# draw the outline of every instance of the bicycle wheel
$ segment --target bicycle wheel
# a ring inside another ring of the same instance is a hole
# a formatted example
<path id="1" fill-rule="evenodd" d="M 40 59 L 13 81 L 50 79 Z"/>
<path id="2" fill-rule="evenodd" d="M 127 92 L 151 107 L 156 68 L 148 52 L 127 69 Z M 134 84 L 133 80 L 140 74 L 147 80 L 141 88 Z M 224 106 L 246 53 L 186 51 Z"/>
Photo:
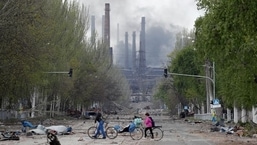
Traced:
<path id="1" fill-rule="evenodd" d="M 95 135 L 97 128 L 94 126 L 93 126 L 89 128 L 87 132 L 88 136 L 93 139 L 94 137 L 93 136 Z"/>
<path id="2" fill-rule="evenodd" d="M 157 141 L 161 140 L 163 137 L 163 131 L 159 128 L 153 128 L 153 130 L 154 140 Z M 150 131 L 149 132 L 150 134 Z"/>
<path id="3" fill-rule="evenodd" d="M 143 130 L 141 128 L 137 127 L 133 130 L 135 131 L 130 132 L 130 135 L 133 140 L 140 140 L 143 136 Z"/>
<path id="4" fill-rule="evenodd" d="M 111 139 L 115 139 L 118 135 L 118 131 L 113 127 L 107 127 L 106 130 L 106 136 Z"/>

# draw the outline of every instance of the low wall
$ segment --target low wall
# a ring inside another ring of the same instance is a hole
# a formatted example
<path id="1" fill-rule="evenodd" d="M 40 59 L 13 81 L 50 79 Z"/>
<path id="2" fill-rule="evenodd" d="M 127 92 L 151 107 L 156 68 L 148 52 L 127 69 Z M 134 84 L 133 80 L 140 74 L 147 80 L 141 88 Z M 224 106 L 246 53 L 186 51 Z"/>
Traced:
<path id="1" fill-rule="evenodd" d="M 212 118 L 212 117 L 211 113 L 207 113 L 209 114 L 194 114 L 194 119 L 207 120 L 211 120 Z"/>

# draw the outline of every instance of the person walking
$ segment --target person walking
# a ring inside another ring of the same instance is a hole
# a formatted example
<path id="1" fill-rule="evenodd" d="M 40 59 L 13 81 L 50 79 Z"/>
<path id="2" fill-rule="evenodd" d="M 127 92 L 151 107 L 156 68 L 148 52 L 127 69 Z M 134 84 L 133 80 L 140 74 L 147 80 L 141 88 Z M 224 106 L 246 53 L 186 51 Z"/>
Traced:
<path id="1" fill-rule="evenodd" d="M 212 122 L 214 125 L 217 121 L 216 109 L 215 111 L 215 109 L 211 109 L 212 117 Z"/>
<path id="2" fill-rule="evenodd" d="M 145 131 L 145 137 L 148 135 L 146 134 L 149 129 L 150 131 L 152 140 L 154 138 L 152 130 L 153 124 L 152 123 L 152 119 L 151 121 L 149 113 L 145 113 L 145 117 L 144 122 L 145 128 L 144 133 Z"/>
<path id="3" fill-rule="evenodd" d="M 100 133 L 101 132 L 103 136 L 103 139 L 106 139 L 106 135 L 104 129 L 104 122 L 102 117 L 102 113 L 101 115 L 100 110 L 98 110 L 97 113 L 95 120 L 95 123 L 99 122 L 98 123 L 97 130 L 94 136 L 93 137 L 93 138 L 97 138 L 97 137 Z"/>

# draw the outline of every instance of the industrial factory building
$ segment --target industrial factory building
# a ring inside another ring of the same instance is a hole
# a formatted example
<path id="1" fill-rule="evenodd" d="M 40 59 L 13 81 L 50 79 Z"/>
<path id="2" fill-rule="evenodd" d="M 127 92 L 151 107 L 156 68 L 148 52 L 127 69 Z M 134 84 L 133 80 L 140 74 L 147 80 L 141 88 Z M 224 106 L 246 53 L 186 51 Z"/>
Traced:
<path id="1" fill-rule="evenodd" d="M 146 28 L 145 30 L 146 22 L 146 18 L 141 16 L 141 27 L 138 36 L 136 31 L 130 32 L 125 32 L 124 36 L 124 41 L 120 41 L 119 34 L 119 24 L 117 24 L 117 43 L 114 48 L 114 49 L 118 51 L 124 55 L 113 56 L 113 49 L 110 45 L 110 4 L 106 2 L 105 7 L 105 14 L 102 18 L 102 27 L 103 43 L 107 44 L 107 48 L 109 48 L 111 57 L 111 61 L 114 65 L 118 66 L 125 76 L 130 84 L 131 91 L 132 93 L 130 98 L 132 102 L 149 101 L 152 99 L 152 91 L 158 80 L 160 80 L 163 76 L 163 66 L 155 67 L 151 67 L 147 66 L 146 52 L 147 48 L 146 39 Z M 91 18 L 91 36 L 94 36 L 95 32 L 95 18 L 93 15 Z M 116 57 L 116 63 L 113 62 L 113 57 Z M 137 45 L 140 48 L 136 48 Z"/>

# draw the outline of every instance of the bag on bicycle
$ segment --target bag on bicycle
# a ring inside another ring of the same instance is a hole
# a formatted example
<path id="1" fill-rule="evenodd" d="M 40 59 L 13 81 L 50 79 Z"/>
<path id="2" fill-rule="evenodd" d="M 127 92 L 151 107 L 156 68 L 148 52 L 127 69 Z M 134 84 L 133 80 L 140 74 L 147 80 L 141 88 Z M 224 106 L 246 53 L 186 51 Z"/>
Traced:
<path id="1" fill-rule="evenodd" d="M 129 126 L 129 132 L 133 132 L 135 130 L 136 126 L 134 123 L 135 122 L 131 122 Z"/>
<path id="2" fill-rule="evenodd" d="M 134 121 L 134 125 L 135 123 L 136 127 L 140 127 L 142 123 L 142 119 L 140 118 L 135 118 Z"/>

